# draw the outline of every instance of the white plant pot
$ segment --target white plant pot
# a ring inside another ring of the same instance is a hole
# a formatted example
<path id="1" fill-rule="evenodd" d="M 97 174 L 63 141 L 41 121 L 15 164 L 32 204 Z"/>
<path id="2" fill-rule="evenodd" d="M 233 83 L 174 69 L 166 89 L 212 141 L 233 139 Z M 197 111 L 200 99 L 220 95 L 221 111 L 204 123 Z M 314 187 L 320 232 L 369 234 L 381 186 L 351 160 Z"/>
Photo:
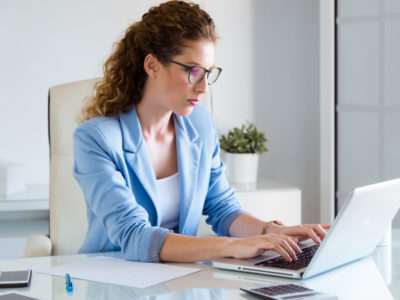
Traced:
<path id="1" fill-rule="evenodd" d="M 247 153 L 233 153 L 223 152 L 224 154 L 223 158 L 226 165 L 226 175 L 230 183 L 249 184 L 256 183 L 257 179 L 258 166 L 259 158 L 259 154 Z"/>

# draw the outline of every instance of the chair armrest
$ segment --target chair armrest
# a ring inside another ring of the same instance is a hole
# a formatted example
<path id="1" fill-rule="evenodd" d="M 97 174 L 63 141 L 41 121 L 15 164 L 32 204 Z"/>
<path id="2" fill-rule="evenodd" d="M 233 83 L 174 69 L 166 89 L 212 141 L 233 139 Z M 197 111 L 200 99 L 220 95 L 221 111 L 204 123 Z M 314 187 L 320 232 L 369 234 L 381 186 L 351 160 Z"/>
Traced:
<path id="1" fill-rule="evenodd" d="M 32 257 L 45 256 L 49 256 L 51 255 L 52 247 L 52 243 L 50 239 L 47 235 L 41 234 L 35 234 L 33 235 L 32 235 L 28 238 L 23 257 Z"/>

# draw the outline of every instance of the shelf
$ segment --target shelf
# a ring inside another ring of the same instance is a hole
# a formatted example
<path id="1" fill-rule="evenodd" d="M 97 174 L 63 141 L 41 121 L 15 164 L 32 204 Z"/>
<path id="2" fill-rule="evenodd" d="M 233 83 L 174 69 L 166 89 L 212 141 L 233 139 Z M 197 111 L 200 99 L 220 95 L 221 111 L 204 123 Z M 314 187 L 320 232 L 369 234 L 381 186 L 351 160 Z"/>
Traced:
<path id="1" fill-rule="evenodd" d="M 49 185 L 47 184 L 28 184 L 23 192 L 5 196 L 6 195 L 0 195 L 0 201 L 11 201 L 30 200 L 45 200 L 49 198 Z"/>
<path id="2" fill-rule="evenodd" d="M 23 192 L 7 196 L 0 196 L 0 212 L 19 211 L 49 211 L 49 188 L 48 184 L 32 184 L 27 186 L 26 190 Z"/>
<path id="3" fill-rule="evenodd" d="M 49 201 L 47 200 L 28 200 L 22 201 L 1 201 L 0 204 L 0 212 L 11 211 L 28 211 L 45 210 L 49 210 Z"/>
<path id="4" fill-rule="evenodd" d="M 23 220 L 14 220 L 0 221 L 0 239 L 11 238 L 18 238 L 27 237 L 33 234 L 49 234 L 49 219 L 25 219 Z"/>
<path id="5" fill-rule="evenodd" d="M 262 192 L 262 193 L 270 191 L 270 192 L 279 191 L 299 191 L 300 189 L 296 187 L 291 186 L 287 184 L 272 180 L 264 178 L 259 178 L 257 182 L 258 183 L 250 184 L 244 184 L 230 183 L 233 188 L 235 188 L 238 193 L 243 192 Z"/>

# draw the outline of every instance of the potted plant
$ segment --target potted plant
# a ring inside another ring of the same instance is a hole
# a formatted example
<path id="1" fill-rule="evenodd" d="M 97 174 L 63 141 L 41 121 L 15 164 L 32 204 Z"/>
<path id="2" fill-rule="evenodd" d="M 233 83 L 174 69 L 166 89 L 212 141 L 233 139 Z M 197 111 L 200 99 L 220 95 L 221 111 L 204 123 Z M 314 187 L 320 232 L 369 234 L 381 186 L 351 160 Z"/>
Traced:
<path id="1" fill-rule="evenodd" d="M 228 180 L 232 183 L 237 183 L 244 184 L 255 183 L 257 180 L 257 175 L 259 155 L 268 150 L 265 145 L 267 141 L 264 133 L 257 130 L 256 126 L 251 123 L 247 122 L 239 128 L 235 127 L 229 131 L 227 135 L 221 135 L 220 144 L 221 149 L 224 150 L 224 158 L 227 168 L 227 174 Z"/>

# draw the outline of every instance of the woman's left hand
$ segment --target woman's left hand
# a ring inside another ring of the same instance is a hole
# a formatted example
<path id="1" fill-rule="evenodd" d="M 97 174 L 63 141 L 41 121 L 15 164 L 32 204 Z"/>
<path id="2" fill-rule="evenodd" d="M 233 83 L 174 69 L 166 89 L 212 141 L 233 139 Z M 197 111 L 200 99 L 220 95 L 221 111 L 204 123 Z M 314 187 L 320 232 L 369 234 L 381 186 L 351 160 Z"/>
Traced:
<path id="1" fill-rule="evenodd" d="M 280 234 L 295 237 L 300 241 L 305 240 L 311 238 L 315 243 L 320 244 L 325 237 L 326 233 L 325 229 L 329 229 L 331 225 L 325 224 L 305 224 L 293 226 L 287 226 L 283 225 L 271 224 L 268 229 L 267 233 L 276 234 Z"/>

